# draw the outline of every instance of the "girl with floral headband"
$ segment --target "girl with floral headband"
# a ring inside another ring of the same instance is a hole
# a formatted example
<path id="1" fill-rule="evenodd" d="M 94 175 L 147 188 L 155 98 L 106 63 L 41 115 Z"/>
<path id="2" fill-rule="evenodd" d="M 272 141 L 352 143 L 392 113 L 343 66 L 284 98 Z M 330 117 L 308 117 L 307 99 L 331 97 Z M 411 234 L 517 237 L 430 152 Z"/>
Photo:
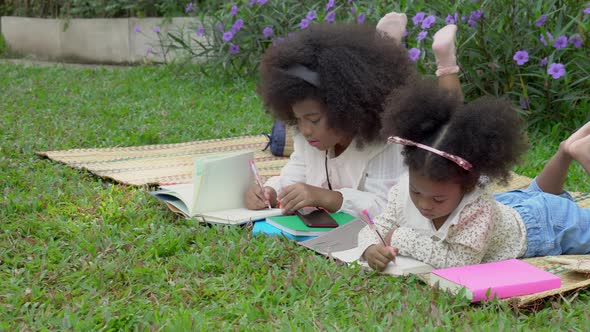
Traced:
<path id="1" fill-rule="evenodd" d="M 277 206 L 279 200 L 284 214 L 289 214 L 305 206 L 320 206 L 332 212 L 339 211 L 354 213 L 365 208 L 375 214 L 382 212 L 387 200 L 387 193 L 404 169 L 401 157 L 401 147 L 386 144 L 379 139 L 380 119 L 386 97 L 391 91 L 416 79 L 416 71 L 400 41 L 407 21 L 405 14 L 389 13 L 378 23 L 377 28 L 365 25 L 318 24 L 290 36 L 266 50 L 261 63 L 261 80 L 259 92 L 266 107 L 273 117 L 296 127 L 297 132 L 294 136 L 294 151 L 287 165 L 282 169 L 281 174 L 268 180 L 263 189 L 254 184 L 246 194 L 246 206 L 251 209 L 263 209 L 270 205 Z M 433 47 L 437 56 L 442 84 L 459 94 L 460 88 L 457 73 L 454 42 L 456 26 L 446 26 L 435 36 Z"/>
<path id="2" fill-rule="evenodd" d="M 573 160 L 580 162 L 586 171 L 590 171 L 590 122 L 585 125 L 560 144 L 558 151 L 527 189 L 493 195 L 486 185 L 491 181 L 507 182 L 511 168 L 527 148 L 527 142 L 522 123 L 508 101 L 496 98 L 484 98 L 464 105 L 429 82 L 419 82 L 415 86 L 398 91 L 392 97 L 384 114 L 382 132 L 392 144 L 403 146 L 403 156 L 409 172 L 401 176 L 398 184 L 391 189 L 386 210 L 375 219 L 375 223 L 385 237 L 386 248 L 368 227 L 359 232 L 359 246 L 364 249 L 363 258 L 376 270 L 383 270 L 397 253 L 417 259 L 438 268 L 466 265 L 514 258 L 566 254 L 590 254 L 590 209 L 580 208 L 563 188 L 568 168 Z"/>

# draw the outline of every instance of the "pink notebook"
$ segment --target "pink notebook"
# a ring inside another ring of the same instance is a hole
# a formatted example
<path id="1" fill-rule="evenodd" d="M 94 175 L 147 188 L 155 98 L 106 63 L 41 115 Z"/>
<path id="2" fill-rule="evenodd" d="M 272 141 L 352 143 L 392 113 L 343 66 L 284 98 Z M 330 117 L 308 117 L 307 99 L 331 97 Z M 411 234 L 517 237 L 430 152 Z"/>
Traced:
<path id="1" fill-rule="evenodd" d="M 532 294 L 558 288 L 561 287 L 561 279 L 557 276 L 518 259 L 511 259 L 502 261 L 465 266 L 433 270 L 430 276 L 431 286 L 438 283 L 438 287 L 456 293 L 462 288 L 466 288 L 466 296 L 474 302 L 495 298 L 504 298 Z"/>

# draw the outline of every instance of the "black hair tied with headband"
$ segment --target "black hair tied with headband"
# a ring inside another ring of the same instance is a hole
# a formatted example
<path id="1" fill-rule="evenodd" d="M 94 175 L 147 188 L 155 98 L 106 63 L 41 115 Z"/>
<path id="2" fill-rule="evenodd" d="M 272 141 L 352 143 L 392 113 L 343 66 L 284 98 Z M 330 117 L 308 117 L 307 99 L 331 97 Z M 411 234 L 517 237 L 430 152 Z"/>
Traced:
<path id="1" fill-rule="evenodd" d="M 299 64 L 297 64 L 288 68 L 285 73 L 289 75 L 300 79 L 316 87 L 320 88 L 320 78 L 318 73 L 311 70 L 307 67 Z"/>

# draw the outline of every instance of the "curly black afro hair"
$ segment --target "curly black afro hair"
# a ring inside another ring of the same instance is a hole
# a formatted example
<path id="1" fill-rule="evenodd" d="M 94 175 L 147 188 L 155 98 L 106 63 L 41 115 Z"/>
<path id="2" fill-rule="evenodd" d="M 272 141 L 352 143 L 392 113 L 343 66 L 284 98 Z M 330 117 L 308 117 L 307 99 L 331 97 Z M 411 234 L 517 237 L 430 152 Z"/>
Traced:
<path id="1" fill-rule="evenodd" d="M 393 135 L 412 140 L 461 157 L 471 163 L 473 167 L 470 171 L 466 171 L 451 161 L 420 148 L 405 146 L 403 152 L 405 162 L 411 170 L 418 171 L 435 181 L 457 179 L 467 191 L 474 187 L 482 174 L 501 183 L 506 183 L 513 165 L 517 163 L 528 147 L 528 142 L 521 118 L 517 115 L 509 101 L 501 98 L 484 97 L 464 105 L 460 103 L 459 99 L 448 91 L 439 88 L 434 81 L 420 81 L 393 92 L 388 98 L 382 120 L 382 133 L 384 137 Z"/>
<path id="2" fill-rule="evenodd" d="M 258 91 L 262 98 L 267 109 L 274 117 L 292 125 L 297 124 L 292 109 L 292 105 L 306 99 L 314 99 L 319 101 L 325 106 L 328 122 L 333 130 L 351 134 L 361 144 L 374 141 L 379 138 L 380 118 L 386 96 L 393 90 L 414 79 L 417 75 L 415 67 L 409 60 L 406 50 L 395 41 L 376 32 L 375 27 L 365 25 L 317 24 L 290 36 L 268 49 L 263 56 L 260 69 L 261 81 Z M 291 68 L 303 66 L 318 75 L 319 82 L 317 86 L 287 72 Z"/>

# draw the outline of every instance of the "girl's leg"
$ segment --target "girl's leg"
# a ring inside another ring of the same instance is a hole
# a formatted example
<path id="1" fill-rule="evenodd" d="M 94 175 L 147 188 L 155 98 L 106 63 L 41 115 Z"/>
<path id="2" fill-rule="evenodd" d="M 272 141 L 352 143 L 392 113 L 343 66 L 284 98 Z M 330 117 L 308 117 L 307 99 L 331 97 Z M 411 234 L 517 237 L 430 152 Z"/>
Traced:
<path id="1" fill-rule="evenodd" d="M 536 181 L 539 187 L 545 192 L 560 195 L 563 191 L 563 187 L 569 166 L 574 159 L 580 162 L 590 176 L 590 122 L 575 132 L 567 139 L 561 143 L 557 151 L 537 177 Z"/>
<path id="2" fill-rule="evenodd" d="M 432 48 L 435 55 L 437 67 L 436 75 L 438 76 L 438 80 L 439 86 L 455 93 L 463 101 L 463 94 L 458 76 L 459 68 L 457 65 L 455 43 L 455 36 L 457 29 L 456 25 L 451 24 L 446 26 L 441 29 L 434 35 Z"/>

